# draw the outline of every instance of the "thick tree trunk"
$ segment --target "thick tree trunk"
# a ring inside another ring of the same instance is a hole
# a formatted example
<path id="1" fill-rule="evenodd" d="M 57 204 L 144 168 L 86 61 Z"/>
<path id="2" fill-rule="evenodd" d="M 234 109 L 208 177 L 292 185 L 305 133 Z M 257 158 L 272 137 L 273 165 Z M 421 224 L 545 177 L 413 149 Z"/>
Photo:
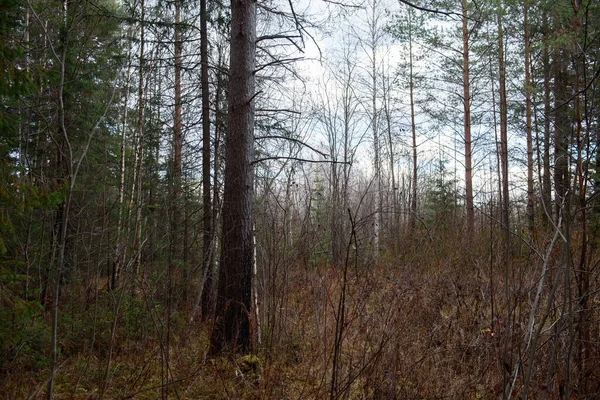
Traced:
<path id="1" fill-rule="evenodd" d="M 250 326 L 253 252 L 253 139 L 254 117 L 256 32 L 256 2 L 252 0 L 237 0 L 231 2 L 231 31 L 228 130 L 226 141 L 226 159 L 223 216 L 223 236 L 214 329 L 212 333 L 209 354 L 215 355 L 227 348 L 236 351 L 248 352 L 251 347 L 251 330 Z"/>

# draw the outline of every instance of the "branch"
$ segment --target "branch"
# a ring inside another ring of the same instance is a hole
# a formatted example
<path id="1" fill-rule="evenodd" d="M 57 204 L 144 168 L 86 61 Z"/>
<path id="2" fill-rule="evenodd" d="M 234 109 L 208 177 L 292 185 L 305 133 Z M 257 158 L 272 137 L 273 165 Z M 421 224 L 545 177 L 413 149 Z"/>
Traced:
<path id="1" fill-rule="evenodd" d="M 302 35 L 303 30 L 304 30 L 298 19 L 293 6 L 292 0 L 288 0 L 291 12 L 295 22 L 296 28 L 298 31 L 300 35 L 300 39 L 302 42 L 302 47 L 306 47 L 303 36 Z M 303 53 L 305 52 L 304 51 L 300 49 L 299 50 Z"/>
<path id="2" fill-rule="evenodd" d="M 336 5 L 344 7 L 355 8 L 360 9 L 361 7 L 360 5 L 348 4 L 342 2 L 330 0 L 322 0 L 326 3 L 329 3 L 335 5 Z"/>
<path id="3" fill-rule="evenodd" d="M 298 139 L 293 138 L 284 136 L 276 135 L 269 135 L 267 136 L 261 136 L 255 137 L 255 140 L 270 139 L 283 139 L 298 143 L 306 147 L 322 156 L 327 160 L 330 156 L 318 150 L 304 142 Z M 325 161 L 323 162 L 327 162 L 329 161 Z"/>
<path id="4" fill-rule="evenodd" d="M 264 69 L 270 66 L 277 65 L 283 65 L 292 63 L 304 59 L 304 57 L 296 57 L 294 58 L 285 59 L 279 60 L 275 60 L 271 62 L 265 64 L 261 66 L 255 70 L 254 71 L 255 74 Z"/>
<path id="5" fill-rule="evenodd" d="M 334 160 L 328 161 L 330 160 L 315 160 L 305 159 L 294 157 L 280 157 L 275 156 L 271 157 L 267 157 L 255 160 L 250 164 L 253 165 L 266 161 L 275 160 L 289 160 L 302 162 L 313 163 L 318 163 L 339 164 L 344 164 L 351 165 L 351 162 L 334 161 Z"/>
<path id="6" fill-rule="evenodd" d="M 432 13 L 437 14 L 441 14 L 447 16 L 457 16 L 461 18 L 462 18 L 462 15 L 458 13 L 454 12 L 448 12 L 440 10 L 431 9 L 419 6 L 412 3 L 407 0 L 398 0 L 399 2 L 408 6 L 424 12 Z"/>
<path id="7" fill-rule="evenodd" d="M 275 34 L 273 35 L 266 35 L 258 37 L 255 42 L 258 43 L 264 40 L 271 40 L 284 39 L 290 42 L 299 52 L 304 53 L 304 51 L 293 39 L 301 38 L 299 39 L 303 40 L 301 35 L 291 35 Z"/>
<path id="8" fill-rule="evenodd" d="M 255 110 L 257 113 L 262 112 L 269 113 L 267 112 L 285 113 L 289 113 L 294 114 L 301 115 L 302 113 L 298 111 L 289 109 L 271 109 L 263 108 L 259 108 Z"/>
<path id="9" fill-rule="evenodd" d="M 593 77 L 587 85 L 582 89 L 573 95 L 567 100 L 562 103 L 550 111 L 553 112 L 567 105 L 572 101 L 578 96 L 587 92 L 594 82 L 600 75 L 600 67 L 595 73 Z"/>

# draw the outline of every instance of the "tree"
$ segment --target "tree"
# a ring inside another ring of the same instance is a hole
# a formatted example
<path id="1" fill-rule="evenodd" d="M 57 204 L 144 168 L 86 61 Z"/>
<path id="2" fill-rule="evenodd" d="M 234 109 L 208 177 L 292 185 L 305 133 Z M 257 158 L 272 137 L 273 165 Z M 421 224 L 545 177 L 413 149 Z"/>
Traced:
<path id="1" fill-rule="evenodd" d="M 253 150 L 255 79 L 256 29 L 256 3 L 252 0 L 243 0 L 231 2 L 231 31 L 229 83 L 228 130 L 226 138 L 226 158 L 223 209 L 223 234 L 214 327 L 211 337 L 209 354 L 215 355 L 227 348 L 236 351 L 248 352 L 251 347 L 251 330 L 250 321 L 253 254 Z"/>
<path id="2" fill-rule="evenodd" d="M 347 241 L 347 210 L 349 205 L 350 175 L 352 165 L 358 146 L 362 139 L 357 137 L 357 115 L 360 104 L 353 89 L 357 79 L 356 47 L 345 43 L 340 47 L 339 64 L 330 66 L 330 72 L 322 83 L 322 87 L 319 98 L 324 102 L 315 106 L 318 111 L 317 118 L 327 136 L 328 150 L 331 159 L 329 180 L 331 197 L 331 208 L 325 213 L 330 219 L 329 224 L 331 228 L 331 253 L 333 265 L 339 266 L 343 264 L 344 251 Z M 332 93 L 340 93 L 334 97 Z"/>
<path id="3" fill-rule="evenodd" d="M 207 21 L 208 17 L 206 5 L 206 0 L 200 0 L 201 33 L 201 73 L 202 107 L 202 157 L 203 163 L 202 167 L 203 191 L 203 267 L 206 278 L 202 293 L 204 300 L 202 303 L 202 318 L 207 320 L 212 312 L 214 301 L 214 272 L 212 267 L 213 237 L 213 233 L 214 225 L 211 198 L 211 185 L 210 181 L 211 175 L 210 171 L 211 165 L 210 106 L 209 102 L 208 49 L 208 42 Z"/>
<path id="4" fill-rule="evenodd" d="M 187 267 L 182 265 L 182 225 L 185 220 L 185 208 L 182 203 L 182 162 L 183 140 L 182 107 L 182 85 L 181 78 L 183 66 L 182 53 L 183 48 L 181 15 L 182 7 L 182 0 L 176 0 L 174 4 L 175 10 L 174 33 L 174 98 L 173 121 L 173 164 L 172 195 L 171 260 L 169 266 L 183 267 L 183 278 L 184 294 L 187 280 Z M 169 273 L 169 279 L 171 279 L 171 273 Z"/>
<path id="5" fill-rule="evenodd" d="M 526 130 L 527 152 L 527 207 L 528 227 L 530 235 L 534 235 L 535 225 L 535 211 L 534 206 L 535 202 L 533 172 L 534 168 L 533 161 L 533 137 L 532 114 L 532 91 L 531 68 L 531 52 L 529 19 L 528 15 L 529 11 L 529 0 L 523 0 L 523 21 L 524 43 L 525 78 L 524 85 L 525 89 L 526 111 Z"/>
<path id="6" fill-rule="evenodd" d="M 473 193 L 472 170 L 472 154 L 471 131 L 471 98 L 470 85 L 469 62 L 469 46 L 470 32 L 468 28 L 468 4 L 467 0 L 462 0 L 461 4 L 462 16 L 463 60 L 463 95 L 464 117 L 464 136 L 465 158 L 465 181 L 466 191 L 465 195 L 466 203 L 467 225 L 467 233 L 470 238 L 474 232 L 474 214 Z"/>
<path id="7" fill-rule="evenodd" d="M 399 17 L 395 24 L 390 27 L 392 34 L 398 39 L 408 44 L 407 78 L 409 91 L 411 138 L 412 164 L 411 193 L 409 227 L 410 232 L 414 231 L 417 219 L 418 189 L 418 156 L 417 133 L 417 127 L 415 107 L 415 87 L 419 79 L 418 75 L 415 71 L 415 63 L 416 59 L 414 47 L 416 38 L 425 36 L 423 29 L 425 18 L 421 15 L 417 13 L 413 7 L 408 7 L 406 13 L 406 17 Z"/>
<path id="8" fill-rule="evenodd" d="M 510 324 L 512 320 L 511 298 L 510 287 L 510 229 L 509 188 L 508 173 L 509 169 L 508 162 L 508 140 L 507 136 L 508 128 L 508 118 L 506 84 L 506 70 L 505 66 L 503 24 L 504 10 L 500 3 L 497 8 L 498 50 L 499 88 L 500 134 L 500 164 L 502 180 L 502 222 L 504 233 L 503 239 L 504 243 L 503 253 L 505 277 L 506 296 L 507 306 L 507 317 L 508 325 L 507 332 L 511 331 Z M 504 341 L 503 361 L 504 365 L 512 365 L 512 354 L 509 354 L 511 337 L 510 332 Z M 503 368 L 505 396 L 510 385 L 507 367 Z"/>
<path id="9" fill-rule="evenodd" d="M 73 236 L 71 218 L 77 194 L 76 189 L 80 172 L 94 141 L 98 139 L 96 135 L 108 125 L 106 120 L 116 88 L 114 82 L 108 82 L 108 77 L 95 69 L 111 66 L 111 58 L 118 50 L 113 41 L 115 37 L 116 27 L 113 21 L 103 21 L 101 17 L 87 7 L 87 3 L 73 4 L 64 1 L 59 19 L 54 21 L 57 37 L 51 35 L 52 31 L 48 23 L 44 23 L 39 13 L 30 4 L 30 11 L 35 16 L 43 37 L 49 44 L 55 79 L 50 80 L 51 88 L 56 94 L 56 102 L 53 107 L 50 121 L 54 121 L 51 127 L 52 138 L 56 146 L 54 172 L 61 194 L 56 210 L 52 236 L 51 254 L 49 263 L 53 272 L 51 302 L 52 310 L 50 366 L 47 395 L 49 399 L 53 397 L 54 378 L 58 360 L 58 347 L 59 303 L 62 283 L 68 282 L 75 271 Z M 105 41 L 106 47 L 97 45 L 91 38 L 93 36 Z M 87 91 L 92 87 L 97 87 L 97 91 L 91 97 Z"/>

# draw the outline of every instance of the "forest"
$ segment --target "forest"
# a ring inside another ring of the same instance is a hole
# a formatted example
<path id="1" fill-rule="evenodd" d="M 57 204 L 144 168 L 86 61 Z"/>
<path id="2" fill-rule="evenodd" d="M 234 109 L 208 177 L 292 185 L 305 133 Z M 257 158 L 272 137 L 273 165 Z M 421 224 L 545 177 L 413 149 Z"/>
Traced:
<path id="1" fill-rule="evenodd" d="M 0 398 L 18 399 L 596 399 L 600 394 L 600 2 L 591 0 L 0 0 Z"/>

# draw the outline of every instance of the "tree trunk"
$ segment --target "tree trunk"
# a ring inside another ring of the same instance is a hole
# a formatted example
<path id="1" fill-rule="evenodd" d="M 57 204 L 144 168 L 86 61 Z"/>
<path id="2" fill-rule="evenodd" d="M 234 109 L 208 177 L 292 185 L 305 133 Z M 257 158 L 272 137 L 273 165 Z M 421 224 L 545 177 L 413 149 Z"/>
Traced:
<path id="1" fill-rule="evenodd" d="M 372 115 L 371 124 L 373 138 L 375 181 L 375 186 L 376 200 L 374 216 L 374 230 L 373 235 L 374 257 L 377 259 L 379 255 L 381 216 L 382 206 L 381 183 L 381 169 L 378 126 L 377 109 L 377 47 L 378 41 L 377 32 L 376 1 L 372 1 L 371 8 L 370 34 L 371 58 L 371 102 L 372 100 L 371 108 Z"/>
<path id="2" fill-rule="evenodd" d="M 58 324 L 60 291 L 61 279 L 65 264 L 65 253 L 73 184 L 73 177 L 72 168 L 73 156 L 65 119 L 65 92 L 66 66 L 68 50 L 68 1 L 63 0 L 63 26 L 64 32 L 60 39 L 61 51 L 59 63 L 60 73 L 58 91 L 58 130 L 68 152 L 59 151 L 57 156 L 60 161 L 58 165 L 66 164 L 66 181 L 69 186 L 67 190 L 66 199 L 58 206 L 53 245 L 52 265 L 55 261 L 55 278 L 52 305 L 51 346 L 50 369 L 47 390 L 47 399 L 52 400 L 53 396 L 54 382 L 58 357 Z M 58 250 L 58 257 L 53 256 Z"/>
<path id="3" fill-rule="evenodd" d="M 220 163 L 221 159 L 220 155 L 221 133 L 224 129 L 222 126 L 221 98 L 224 84 L 222 75 L 219 71 L 217 74 L 217 84 L 215 90 L 215 101 L 214 142 L 212 200 L 212 228 L 208 253 L 207 269 L 204 272 L 204 282 L 201 296 L 202 312 L 202 318 L 205 320 L 211 318 L 214 311 L 215 293 L 216 254 L 218 247 L 218 239 L 219 237 L 217 233 L 220 207 L 219 202 L 219 196 L 220 190 L 219 179 Z M 220 48 L 218 52 L 219 56 L 217 65 L 222 66 L 223 57 Z"/>
<path id="4" fill-rule="evenodd" d="M 467 232 L 468 238 L 472 237 L 474 230 L 474 208 L 473 199 L 472 176 L 472 162 L 471 139 L 470 81 L 469 72 L 469 37 L 467 7 L 468 7 L 467 0 L 462 0 L 462 27 L 463 49 L 463 91 L 464 113 L 464 134 L 465 156 L 465 176 L 466 198 Z"/>
<path id="5" fill-rule="evenodd" d="M 397 200 L 397 188 L 395 172 L 395 162 L 396 164 L 392 134 L 392 117 L 390 108 L 392 100 L 391 95 L 391 89 L 392 83 L 389 75 L 384 76 L 383 93 L 383 104 L 386 121 L 387 135 L 387 141 L 389 152 L 389 169 L 391 185 L 392 218 L 391 227 L 387 233 L 391 235 L 392 247 L 395 253 L 397 253 L 399 249 L 399 227 L 400 225 L 398 219 L 399 214 Z"/>
<path id="6" fill-rule="evenodd" d="M 409 87 L 411 122 L 412 144 L 412 159 L 413 163 L 412 168 L 413 171 L 412 182 L 411 217 L 410 218 L 410 229 L 412 233 L 415 228 L 417 215 L 418 173 L 417 167 L 418 165 L 417 151 L 416 128 L 415 112 L 414 107 L 414 85 L 413 64 L 412 41 L 412 19 L 411 21 L 412 10 L 408 10 L 409 48 Z"/>
<path id="7" fill-rule="evenodd" d="M 534 211 L 534 199 L 533 160 L 532 118 L 532 105 L 531 82 L 531 61 L 529 35 L 528 10 L 528 0 L 523 0 L 523 7 L 524 44 L 525 74 L 526 117 L 527 157 L 527 213 L 529 234 L 533 237 L 535 228 Z"/>
<path id="8" fill-rule="evenodd" d="M 182 49 L 183 45 L 181 35 L 181 0 L 176 0 L 174 4 L 175 8 L 174 41 L 174 103 L 173 126 L 173 174 L 171 206 L 172 206 L 171 229 L 171 253 L 169 281 L 171 280 L 171 274 L 174 272 L 172 267 L 182 268 L 182 284 L 184 301 L 186 296 L 187 278 L 187 269 L 185 265 L 181 265 L 182 261 L 182 228 L 184 216 L 184 210 L 182 206 L 182 154 L 183 140 L 182 117 L 181 75 L 182 69 Z"/>
<path id="9" fill-rule="evenodd" d="M 550 95 L 551 68 L 549 54 L 549 36 L 548 17 L 546 12 L 544 12 L 543 19 L 543 29 L 544 33 L 542 54 L 544 75 L 543 80 L 544 122 L 543 160 L 542 201 L 542 203 L 545 226 L 548 227 L 552 217 L 552 209 L 551 196 L 552 188 L 551 183 L 550 160 L 551 114 Z"/>
<path id="10" fill-rule="evenodd" d="M 202 120 L 203 143 L 202 152 L 203 200 L 203 268 L 207 283 L 207 286 L 203 288 L 202 317 L 205 320 L 211 317 L 214 302 L 213 293 L 213 277 L 211 261 L 212 246 L 213 238 L 211 192 L 211 170 L 211 160 L 210 125 L 208 61 L 207 15 L 206 4 L 206 0 L 200 0 L 200 7 L 201 29 L 201 64 Z"/>
<path id="11" fill-rule="evenodd" d="M 145 1 L 141 0 L 140 33 L 140 43 L 138 85 L 138 110 L 137 133 L 137 147 L 135 153 L 135 164 L 133 181 L 132 185 L 134 189 L 131 194 L 132 198 L 136 194 L 136 215 L 134 229 L 135 234 L 134 251 L 134 272 L 137 277 L 140 271 L 141 259 L 142 214 L 142 208 L 143 204 L 142 193 L 142 180 L 144 144 L 143 142 L 144 132 L 144 55 L 145 36 L 144 35 Z"/>
<path id="12" fill-rule="evenodd" d="M 231 31 L 228 130 L 226 141 L 226 159 L 223 216 L 223 236 L 214 328 L 212 333 L 209 354 L 215 355 L 228 348 L 234 351 L 248 352 L 251 347 L 251 331 L 250 327 L 253 249 L 253 142 L 254 116 L 256 32 L 256 2 L 252 0 L 239 0 L 231 2 Z"/>
<path id="13" fill-rule="evenodd" d="M 507 301 L 506 336 L 504 339 L 503 358 L 503 379 L 505 392 L 505 396 L 509 398 L 512 387 L 510 381 L 512 376 L 508 375 L 512 364 L 512 358 L 510 345 L 511 337 L 511 329 L 512 313 L 511 304 L 510 281 L 509 277 L 510 271 L 510 223 L 508 167 L 508 150 L 507 131 L 508 127 L 507 114 L 506 79 L 505 61 L 504 57 L 503 26 L 502 22 L 504 11 L 500 5 L 497 12 L 498 38 L 499 93 L 500 123 L 500 160 L 502 176 L 502 222 L 504 235 L 503 236 L 503 257 L 506 301 Z"/>
<path id="14" fill-rule="evenodd" d="M 555 50 L 553 61 L 555 103 L 554 110 L 554 168 L 555 200 L 556 215 L 559 214 L 566 203 L 566 197 L 569 190 L 569 172 L 568 168 L 569 162 L 569 158 L 568 149 L 571 127 L 568 110 L 569 106 L 565 103 L 568 99 L 567 88 L 569 83 L 568 78 L 567 66 L 564 60 L 565 56 L 561 50 Z"/>
<path id="15" fill-rule="evenodd" d="M 124 233 L 124 228 L 125 222 L 124 213 L 126 162 L 127 128 L 129 91 L 131 77 L 132 55 L 132 47 L 130 42 L 127 53 L 127 69 L 125 83 L 125 93 L 123 97 L 123 109 L 121 123 L 120 165 L 119 174 L 118 205 L 118 214 L 116 234 L 116 252 L 113 270 L 111 280 L 111 289 L 114 290 L 118 288 L 120 284 L 121 275 L 125 262 L 127 245 Z M 129 28 L 127 37 L 131 40 L 132 27 Z"/>

